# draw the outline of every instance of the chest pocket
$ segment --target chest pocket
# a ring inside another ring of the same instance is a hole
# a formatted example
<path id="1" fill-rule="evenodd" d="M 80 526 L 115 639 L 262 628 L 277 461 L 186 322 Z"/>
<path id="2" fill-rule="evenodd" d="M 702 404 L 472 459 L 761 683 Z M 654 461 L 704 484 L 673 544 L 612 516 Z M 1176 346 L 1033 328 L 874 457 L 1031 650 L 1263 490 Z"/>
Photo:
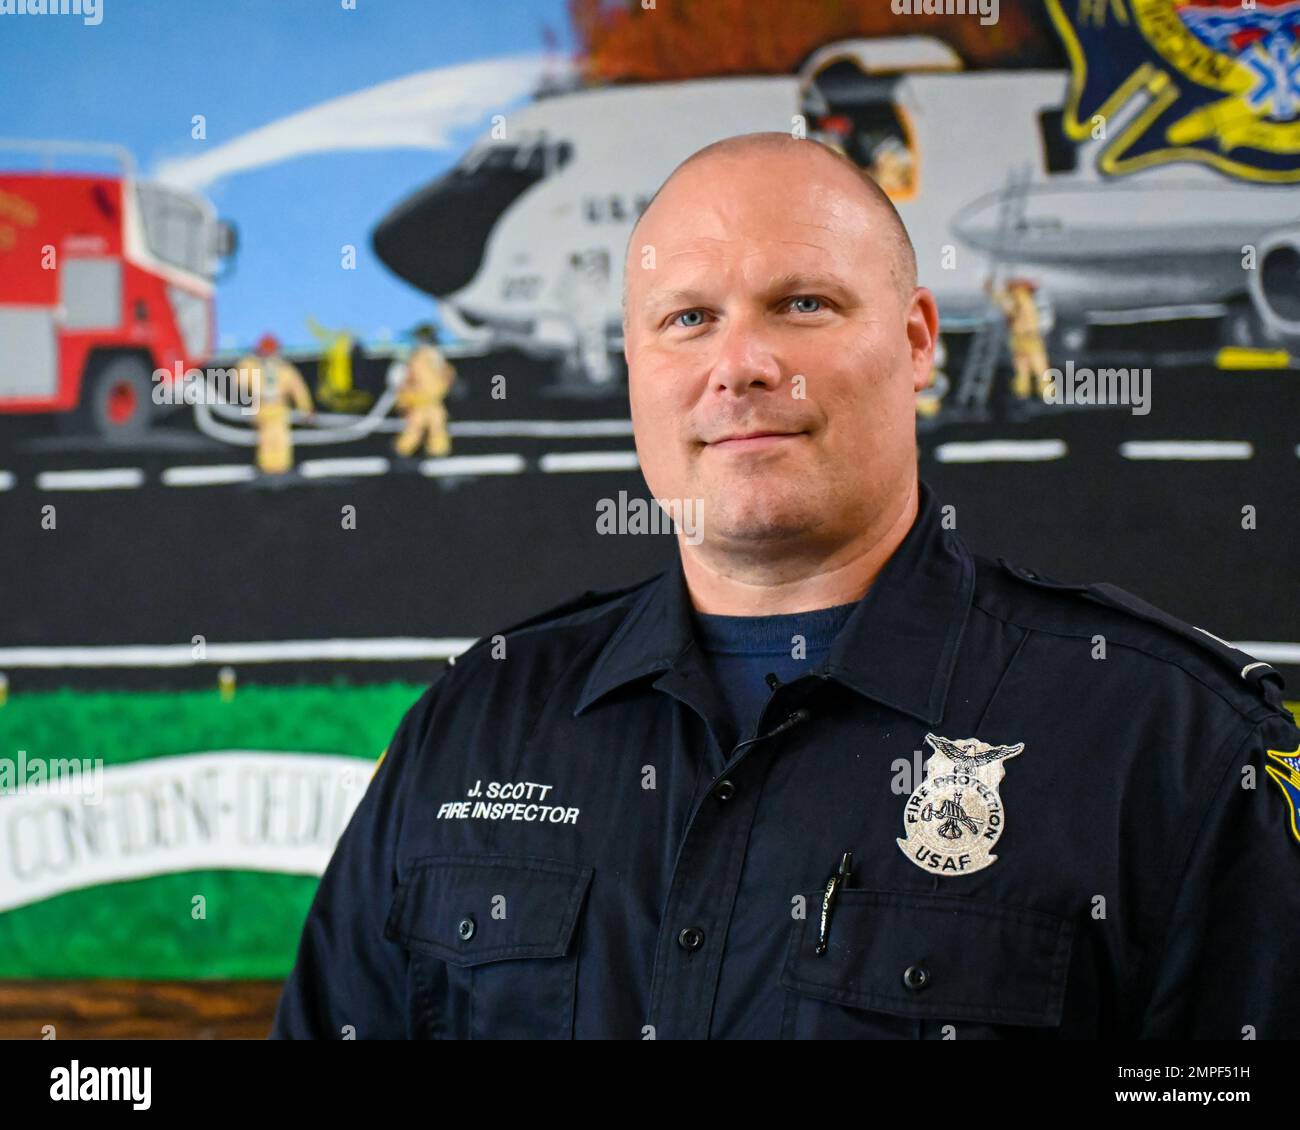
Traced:
<path id="1" fill-rule="evenodd" d="M 1070 920 L 1038 910 L 940 894 L 842 889 L 835 898 L 826 953 L 816 955 L 822 892 L 809 893 L 807 919 L 793 923 L 781 984 L 787 989 L 782 1028 L 784 1038 L 956 1038 L 961 1039 L 1052 1038 L 1061 1020 L 1073 933 Z"/>
<path id="2" fill-rule="evenodd" d="M 435 1039 L 566 1039 L 572 1037 L 577 970 L 576 939 L 578 920 L 592 874 L 590 867 L 542 858 L 488 855 L 425 857 L 415 861 L 397 889 L 385 928 L 385 937 L 408 949 L 414 1028 Z"/>

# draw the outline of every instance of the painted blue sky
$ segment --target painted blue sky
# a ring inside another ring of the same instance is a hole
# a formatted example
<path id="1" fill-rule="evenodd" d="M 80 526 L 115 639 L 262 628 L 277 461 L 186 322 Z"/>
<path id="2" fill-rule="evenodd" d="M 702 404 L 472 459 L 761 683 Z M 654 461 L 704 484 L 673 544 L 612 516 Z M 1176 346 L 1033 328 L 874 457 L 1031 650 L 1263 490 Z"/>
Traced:
<path id="1" fill-rule="evenodd" d="M 102 22 L 94 27 L 73 16 L 0 16 L 0 137 L 111 142 L 126 146 L 145 175 L 167 163 L 199 157 L 273 122 L 338 97 L 420 72 L 511 56 L 542 55 L 548 26 L 564 55 L 573 49 L 563 0 L 493 0 L 489 19 L 479 6 L 440 0 L 357 0 L 353 11 L 334 0 L 102 0 Z M 224 348 L 245 346 L 270 329 L 290 345 L 312 342 L 305 320 L 310 313 L 329 327 L 346 327 L 370 341 L 384 328 L 398 334 L 432 315 L 432 301 L 389 274 L 368 249 L 371 226 L 398 201 L 447 169 L 486 127 L 488 116 L 509 103 L 469 113 L 445 130 L 446 148 L 389 147 L 314 153 L 220 176 L 201 190 L 239 230 L 240 248 L 233 275 L 218 290 L 217 317 L 219 341 Z M 340 247 L 357 247 L 357 270 L 340 270 Z M 191 139 L 191 117 L 206 116 L 207 140 Z M 18 164 L 11 153 L 0 152 L 0 168 Z"/>

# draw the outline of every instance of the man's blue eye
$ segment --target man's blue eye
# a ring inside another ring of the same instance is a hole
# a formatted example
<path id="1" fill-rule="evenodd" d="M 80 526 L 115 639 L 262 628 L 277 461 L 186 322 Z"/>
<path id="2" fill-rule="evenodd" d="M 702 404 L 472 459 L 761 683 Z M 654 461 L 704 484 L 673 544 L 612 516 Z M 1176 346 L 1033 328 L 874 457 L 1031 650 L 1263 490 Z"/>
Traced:
<path id="1" fill-rule="evenodd" d="M 794 300 L 796 304 L 803 302 L 810 302 L 816 304 L 815 308 L 810 310 L 806 308 L 800 311 L 808 313 L 817 312 L 820 308 L 821 299 L 811 296 L 800 296 Z"/>
<path id="2" fill-rule="evenodd" d="M 698 310 L 691 310 L 685 312 L 678 316 L 679 319 L 682 319 L 694 317 L 702 317 L 702 312 Z M 681 323 L 687 328 L 691 328 L 700 323 Z"/>

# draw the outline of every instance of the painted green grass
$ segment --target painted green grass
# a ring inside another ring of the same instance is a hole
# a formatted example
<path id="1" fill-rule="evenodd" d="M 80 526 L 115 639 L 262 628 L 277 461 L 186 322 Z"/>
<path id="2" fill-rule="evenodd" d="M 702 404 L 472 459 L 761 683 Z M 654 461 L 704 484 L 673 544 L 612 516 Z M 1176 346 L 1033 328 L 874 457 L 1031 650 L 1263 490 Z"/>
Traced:
<path id="1" fill-rule="evenodd" d="M 68 892 L 0 915 L 0 977 L 279 978 L 291 968 L 301 927 L 317 884 L 316 878 L 244 871 L 203 870 L 150 877 Z M 340 684 L 292 687 L 242 687 L 229 704 L 221 701 L 218 691 L 89 693 L 69 690 L 14 695 L 0 711 L 0 760 L 13 761 L 19 748 L 32 757 L 100 757 L 107 766 L 165 755 L 224 749 L 340 753 L 374 762 L 389 740 L 402 716 L 425 689 L 421 684 L 395 683 L 359 687 Z M 194 897 L 203 895 L 205 918 L 193 917 Z"/>
<path id="2" fill-rule="evenodd" d="M 65 689 L 53 692 L 14 694 L 0 710 L 0 759 L 13 760 L 18 749 L 25 749 L 29 757 L 102 757 L 107 766 L 164 755 L 231 748 L 236 749 L 346 753 L 373 759 L 378 757 L 405 711 L 422 693 L 424 686 L 400 682 L 352 688 L 344 683 L 288 687 L 241 687 L 230 702 L 222 702 L 214 683 L 212 690 L 177 692 L 83 692 Z"/>

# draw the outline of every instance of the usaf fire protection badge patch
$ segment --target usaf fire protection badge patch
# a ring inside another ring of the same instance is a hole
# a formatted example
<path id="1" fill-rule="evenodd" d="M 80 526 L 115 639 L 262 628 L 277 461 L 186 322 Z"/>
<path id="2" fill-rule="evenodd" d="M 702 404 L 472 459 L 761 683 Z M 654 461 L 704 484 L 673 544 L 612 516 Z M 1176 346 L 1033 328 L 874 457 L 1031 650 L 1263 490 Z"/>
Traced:
<path id="1" fill-rule="evenodd" d="M 941 876 L 968 874 L 991 865 L 998 858 L 991 853 L 1003 830 L 1005 818 L 998 786 L 1004 775 L 1002 762 L 1021 753 L 1024 744 L 994 746 L 975 738 L 951 740 L 928 732 L 924 739 L 934 751 L 925 764 L 924 777 L 908 798 L 904 812 L 905 837 L 896 841 L 903 853 L 917 866 Z"/>

